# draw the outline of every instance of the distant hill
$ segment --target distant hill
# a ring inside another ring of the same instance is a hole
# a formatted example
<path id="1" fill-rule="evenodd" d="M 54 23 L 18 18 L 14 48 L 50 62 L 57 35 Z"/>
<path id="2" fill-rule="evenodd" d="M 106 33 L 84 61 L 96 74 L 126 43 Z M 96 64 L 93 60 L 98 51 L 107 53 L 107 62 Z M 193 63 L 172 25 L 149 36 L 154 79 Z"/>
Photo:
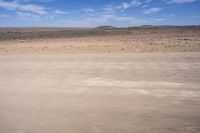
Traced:
<path id="1" fill-rule="evenodd" d="M 150 25 L 144 25 L 140 26 L 129 27 L 127 28 L 134 29 L 154 29 L 158 28 L 156 29 L 163 28 L 200 28 L 200 25 L 195 25 L 181 26 L 165 25 L 156 25 L 158 26 Z"/>
<path id="2" fill-rule="evenodd" d="M 116 29 L 116 27 L 110 26 L 101 26 L 97 27 L 97 29 Z"/>
<path id="3" fill-rule="evenodd" d="M 200 25 L 191 25 L 181 26 L 167 25 L 144 25 L 140 26 L 136 26 L 130 27 L 119 28 L 121 27 L 107 26 L 100 26 L 95 28 L 98 29 L 165 29 L 163 28 L 167 29 L 171 29 L 175 28 L 173 29 L 178 28 L 194 28 L 192 29 L 196 28 L 200 28 Z"/>

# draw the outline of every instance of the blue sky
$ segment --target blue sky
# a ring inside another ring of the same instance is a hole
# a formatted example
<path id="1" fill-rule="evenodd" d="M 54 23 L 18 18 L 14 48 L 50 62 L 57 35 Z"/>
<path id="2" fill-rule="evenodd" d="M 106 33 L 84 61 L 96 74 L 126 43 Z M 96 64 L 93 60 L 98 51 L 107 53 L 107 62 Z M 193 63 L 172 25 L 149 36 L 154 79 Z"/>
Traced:
<path id="1" fill-rule="evenodd" d="M 0 0 L 0 27 L 94 27 L 104 25 L 110 25 L 120 27 L 147 25 L 200 25 L 200 0 Z"/>

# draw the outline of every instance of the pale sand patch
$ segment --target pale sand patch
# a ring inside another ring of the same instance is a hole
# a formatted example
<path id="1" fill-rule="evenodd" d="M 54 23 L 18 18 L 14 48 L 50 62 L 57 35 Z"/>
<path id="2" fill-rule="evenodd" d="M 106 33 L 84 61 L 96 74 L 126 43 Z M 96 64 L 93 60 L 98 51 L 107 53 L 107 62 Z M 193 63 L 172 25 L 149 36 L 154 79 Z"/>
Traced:
<path id="1" fill-rule="evenodd" d="M 122 87 L 163 87 L 161 86 L 168 87 L 182 87 L 186 85 L 183 83 L 170 82 L 162 81 L 120 81 L 111 79 L 95 78 L 94 79 L 90 79 L 86 81 L 85 82 L 86 85 L 91 86 L 105 86 Z"/>

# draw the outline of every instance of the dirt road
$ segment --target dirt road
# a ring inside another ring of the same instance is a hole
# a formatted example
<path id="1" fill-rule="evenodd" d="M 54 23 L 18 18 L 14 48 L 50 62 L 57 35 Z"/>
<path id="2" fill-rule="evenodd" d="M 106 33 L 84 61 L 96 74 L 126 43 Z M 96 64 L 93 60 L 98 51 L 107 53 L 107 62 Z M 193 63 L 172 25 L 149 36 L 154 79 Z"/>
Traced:
<path id="1" fill-rule="evenodd" d="M 200 53 L 168 54 L 139 54 L 121 55 L 50 55 L 43 56 L 35 55 L 21 55 L 14 56 L 8 55 L 0 56 L 0 133 L 148 133 L 200 133 Z"/>

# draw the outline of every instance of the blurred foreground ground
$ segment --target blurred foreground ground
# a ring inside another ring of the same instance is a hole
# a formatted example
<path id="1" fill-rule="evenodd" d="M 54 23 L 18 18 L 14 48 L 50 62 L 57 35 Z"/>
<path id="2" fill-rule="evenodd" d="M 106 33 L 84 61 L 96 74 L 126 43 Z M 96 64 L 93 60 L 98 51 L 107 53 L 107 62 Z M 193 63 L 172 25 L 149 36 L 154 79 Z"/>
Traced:
<path id="1" fill-rule="evenodd" d="M 0 133 L 95 133 L 183 133 L 200 133 L 200 53 L 149 53 L 141 54 L 126 54 L 122 55 L 118 54 L 107 55 L 87 54 L 81 55 L 77 54 L 69 55 L 4 55 L 0 56 Z"/>

